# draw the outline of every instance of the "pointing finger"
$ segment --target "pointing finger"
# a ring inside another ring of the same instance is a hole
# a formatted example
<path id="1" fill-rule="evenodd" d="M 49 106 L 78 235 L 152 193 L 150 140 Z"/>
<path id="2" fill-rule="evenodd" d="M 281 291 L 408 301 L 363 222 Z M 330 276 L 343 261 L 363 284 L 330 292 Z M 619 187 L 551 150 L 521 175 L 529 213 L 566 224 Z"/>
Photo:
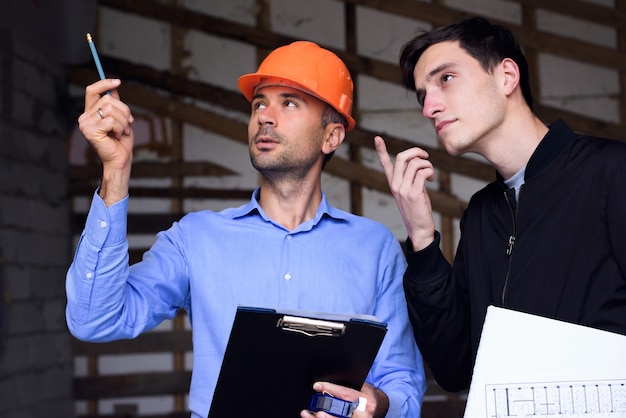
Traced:
<path id="1" fill-rule="evenodd" d="M 376 136 L 374 139 L 375 148 L 379 158 L 380 163 L 383 169 L 385 175 L 389 182 L 390 178 L 391 180 L 393 169 L 393 164 L 387 150 L 386 145 L 382 137 Z"/>

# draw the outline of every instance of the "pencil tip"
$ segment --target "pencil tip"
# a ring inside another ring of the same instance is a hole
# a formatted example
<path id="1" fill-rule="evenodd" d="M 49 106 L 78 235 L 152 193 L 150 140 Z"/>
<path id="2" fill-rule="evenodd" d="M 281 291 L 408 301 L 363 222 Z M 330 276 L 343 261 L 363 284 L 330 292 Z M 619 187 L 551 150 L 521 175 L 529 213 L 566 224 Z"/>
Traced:
<path id="1" fill-rule="evenodd" d="M 92 37 L 90 33 L 87 33 L 86 36 L 88 42 L 92 42 Z"/>

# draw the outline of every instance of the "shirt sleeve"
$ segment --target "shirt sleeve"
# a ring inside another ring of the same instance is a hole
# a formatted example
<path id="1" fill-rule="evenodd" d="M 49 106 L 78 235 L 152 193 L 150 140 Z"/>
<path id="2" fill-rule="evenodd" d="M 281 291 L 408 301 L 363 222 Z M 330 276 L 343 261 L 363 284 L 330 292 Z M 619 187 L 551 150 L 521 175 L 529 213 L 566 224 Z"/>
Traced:
<path id="1" fill-rule="evenodd" d="M 128 197 L 107 208 L 96 190 L 86 220 L 85 227 L 80 236 L 73 261 L 68 270 L 66 277 L 66 293 L 67 297 L 66 316 L 68 327 L 74 336 L 84 341 L 102 342 L 125 338 L 133 338 L 146 330 L 153 328 L 165 318 L 175 316 L 177 310 L 173 300 L 166 300 L 152 289 L 150 281 L 144 278 L 158 277 L 156 268 L 147 263 L 137 269 L 143 280 L 135 280 L 130 272 L 128 252 L 128 243 L 126 238 L 127 226 Z"/>
<path id="2" fill-rule="evenodd" d="M 410 418 L 420 416 L 422 399 L 426 389 L 426 382 L 421 354 L 417 348 L 408 318 L 406 302 L 402 285 L 402 278 L 406 265 L 399 243 L 393 237 L 393 242 L 388 242 L 386 253 L 381 254 L 381 269 L 383 276 L 375 316 L 387 323 L 387 333 L 371 371 L 368 381 L 385 393 L 389 399 L 389 408 L 386 417 L 391 418 Z"/>

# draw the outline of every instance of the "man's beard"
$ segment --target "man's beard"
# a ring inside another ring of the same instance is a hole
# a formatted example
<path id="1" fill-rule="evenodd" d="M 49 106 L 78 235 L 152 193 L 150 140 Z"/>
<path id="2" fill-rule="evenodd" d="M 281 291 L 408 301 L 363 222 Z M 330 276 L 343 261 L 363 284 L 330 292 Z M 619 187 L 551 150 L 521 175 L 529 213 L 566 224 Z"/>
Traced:
<path id="1" fill-rule="evenodd" d="M 311 168 L 317 160 L 317 156 L 306 156 L 292 153 L 290 154 L 288 148 L 284 147 L 283 152 L 277 155 L 269 155 L 263 152 L 256 154 L 252 152 L 252 148 L 250 148 L 250 159 L 253 167 L 267 179 L 274 180 L 282 180 L 290 178 L 296 180 L 304 178 L 309 172 Z M 271 138 L 283 146 L 289 142 L 284 138 L 276 133 L 270 128 L 261 128 L 251 141 L 256 142 L 256 138 L 260 136 L 266 136 Z"/>

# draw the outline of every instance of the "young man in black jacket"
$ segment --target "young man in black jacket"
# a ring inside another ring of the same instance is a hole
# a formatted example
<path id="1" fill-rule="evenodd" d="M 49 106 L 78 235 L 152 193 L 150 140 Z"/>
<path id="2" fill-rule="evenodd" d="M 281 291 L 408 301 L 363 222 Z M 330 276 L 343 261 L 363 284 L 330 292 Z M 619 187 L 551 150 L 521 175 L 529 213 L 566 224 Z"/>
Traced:
<path id="1" fill-rule="evenodd" d="M 448 264 L 439 248 L 440 236 L 436 230 L 425 182 L 433 179 L 434 169 L 425 150 L 414 148 L 399 153 L 393 164 L 381 137 L 374 138 L 377 152 L 408 233 L 407 254 L 408 266 L 404 280 L 409 312 L 417 344 L 439 384 L 448 391 L 459 391 L 469 386 L 480 334 L 488 305 L 499 306 L 619 333 L 626 333 L 626 143 L 575 133 L 561 119 L 548 127 L 533 113 L 526 60 L 519 45 L 509 30 L 480 18 L 473 18 L 418 35 L 403 46 L 400 61 L 404 85 L 415 92 L 423 113 L 432 123 L 439 139 L 449 154 L 458 155 L 473 152 L 481 155 L 497 170 L 497 179 L 472 197 L 461 221 L 461 235 L 453 265 Z"/>

